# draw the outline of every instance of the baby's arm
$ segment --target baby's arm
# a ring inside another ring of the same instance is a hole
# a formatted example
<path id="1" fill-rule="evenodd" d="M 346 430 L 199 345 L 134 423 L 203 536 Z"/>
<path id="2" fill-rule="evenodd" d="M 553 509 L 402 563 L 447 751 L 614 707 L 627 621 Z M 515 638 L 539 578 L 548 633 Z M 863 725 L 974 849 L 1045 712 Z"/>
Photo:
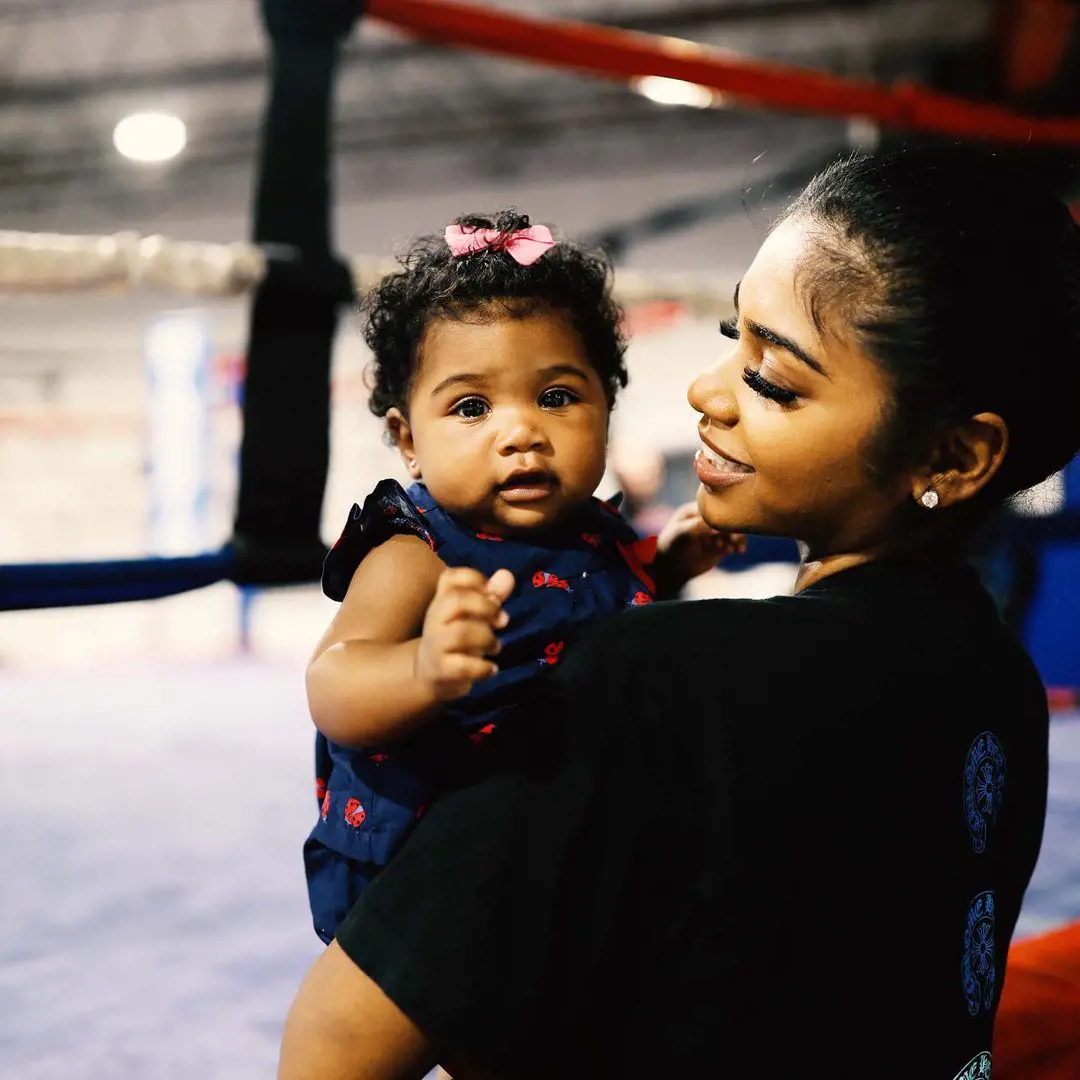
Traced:
<path id="1" fill-rule="evenodd" d="M 689 503 L 677 508 L 658 537 L 656 560 L 652 568 L 658 599 L 669 599 L 677 596 L 689 581 L 713 568 L 725 556 L 746 550 L 746 539 L 744 535 L 715 531 L 703 521 L 695 504 Z"/>
<path id="2" fill-rule="evenodd" d="M 500 605 L 513 586 L 512 576 L 502 571 L 489 582 L 475 570 L 447 568 L 422 540 L 409 536 L 394 536 L 370 552 L 357 567 L 341 607 L 316 649 L 307 669 L 307 693 L 312 718 L 322 734 L 344 746 L 377 745 L 399 739 L 422 724 L 444 702 L 468 692 L 474 682 L 498 670 L 488 658 L 499 650 L 494 631 L 506 623 Z"/>

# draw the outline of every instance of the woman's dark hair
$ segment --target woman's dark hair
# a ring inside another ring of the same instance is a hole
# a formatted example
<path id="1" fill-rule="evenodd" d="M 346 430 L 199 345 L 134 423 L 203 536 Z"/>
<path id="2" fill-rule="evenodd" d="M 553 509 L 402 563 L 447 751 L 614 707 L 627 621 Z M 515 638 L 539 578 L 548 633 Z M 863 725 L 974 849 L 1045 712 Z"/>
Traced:
<path id="1" fill-rule="evenodd" d="M 1030 487 L 1066 466 L 1080 446 L 1080 230 L 1064 203 L 1000 154 L 955 146 L 936 146 L 843 160 L 817 176 L 784 214 L 820 227 L 815 252 L 800 271 L 815 322 L 824 330 L 831 314 L 853 330 L 860 345 L 891 379 L 894 399 L 870 458 L 873 471 L 886 476 L 924 459 L 937 433 L 979 412 L 996 412 L 1008 425 L 1011 441 L 1003 465 L 983 493 L 983 502 L 997 501 Z"/>
<path id="2" fill-rule="evenodd" d="M 379 417 L 393 406 L 405 411 L 410 384 L 416 369 L 420 342 L 431 320 L 437 318 L 483 322 L 506 318 L 522 318 L 541 310 L 563 312 L 581 338 L 586 354 L 604 385 L 609 406 L 613 406 L 619 389 L 628 383 L 624 358 L 626 342 L 621 329 L 621 310 L 611 296 L 612 268 L 606 256 L 560 241 L 531 266 L 522 266 L 501 247 L 513 232 L 529 227 L 529 217 L 506 209 L 490 217 L 470 215 L 457 219 L 453 224 L 499 231 L 500 237 L 487 248 L 464 256 L 453 256 L 442 234 L 426 236 L 415 241 L 400 259 L 402 269 L 385 277 L 360 303 L 364 339 L 374 354 L 370 408 Z"/>

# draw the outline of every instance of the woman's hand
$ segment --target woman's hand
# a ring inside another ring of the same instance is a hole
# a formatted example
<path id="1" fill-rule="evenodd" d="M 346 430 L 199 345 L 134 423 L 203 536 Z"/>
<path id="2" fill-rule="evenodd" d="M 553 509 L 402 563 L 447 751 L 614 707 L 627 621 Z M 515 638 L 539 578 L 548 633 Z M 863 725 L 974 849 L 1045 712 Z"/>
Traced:
<path id="1" fill-rule="evenodd" d="M 475 570 L 460 567 L 445 569 L 439 577 L 435 595 L 426 611 L 415 667 L 416 678 L 431 688 L 436 701 L 447 701 L 463 696 L 471 690 L 474 683 L 497 673 L 498 667 L 490 658 L 497 655 L 500 647 L 496 632 L 507 626 L 508 616 L 501 606 L 513 589 L 515 579 L 508 570 L 497 571 L 489 580 Z"/>
<path id="2" fill-rule="evenodd" d="M 686 503 L 675 511 L 658 537 L 655 567 L 658 591 L 666 595 L 676 595 L 688 581 L 712 569 L 727 555 L 745 552 L 747 543 L 746 535 L 715 531 L 703 519 L 694 503 Z"/>

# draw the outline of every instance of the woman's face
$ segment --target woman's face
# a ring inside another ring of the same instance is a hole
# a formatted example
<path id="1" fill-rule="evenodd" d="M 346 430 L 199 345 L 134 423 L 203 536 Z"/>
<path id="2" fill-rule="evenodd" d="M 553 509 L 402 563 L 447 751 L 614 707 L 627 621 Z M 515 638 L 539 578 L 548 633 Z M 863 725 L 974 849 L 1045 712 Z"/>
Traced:
<path id="1" fill-rule="evenodd" d="M 802 285 L 807 255 L 827 259 L 815 246 L 813 226 L 788 218 L 767 238 L 736 292 L 737 317 L 724 333 L 738 338 L 722 361 L 693 381 L 688 397 L 693 408 L 702 414 L 699 429 L 702 445 L 694 462 L 701 484 L 697 503 L 706 522 L 718 529 L 791 537 L 807 542 L 811 558 L 863 551 L 887 538 L 898 508 L 911 498 L 911 480 L 899 476 L 893 483 L 871 483 L 867 456 L 888 405 L 888 384 L 877 365 L 862 353 L 845 326 L 827 326 L 824 334 L 816 329 Z"/>

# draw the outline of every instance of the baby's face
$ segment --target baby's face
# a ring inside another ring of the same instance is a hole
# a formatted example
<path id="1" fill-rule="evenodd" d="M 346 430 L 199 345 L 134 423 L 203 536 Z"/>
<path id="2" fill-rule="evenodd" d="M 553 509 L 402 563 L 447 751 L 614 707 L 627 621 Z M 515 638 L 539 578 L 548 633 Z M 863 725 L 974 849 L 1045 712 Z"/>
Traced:
<path id="1" fill-rule="evenodd" d="M 609 413 L 603 385 L 585 353 L 579 336 L 562 313 L 541 310 L 515 319 L 493 311 L 491 321 L 435 320 L 421 341 L 418 368 L 409 396 L 409 414 L 398 442 L 413 478 L 423 480 L 435 500 L 446 510 L 478 530 L 493 535 L 550 528 L 593 494 L 604 475 Z"/>

